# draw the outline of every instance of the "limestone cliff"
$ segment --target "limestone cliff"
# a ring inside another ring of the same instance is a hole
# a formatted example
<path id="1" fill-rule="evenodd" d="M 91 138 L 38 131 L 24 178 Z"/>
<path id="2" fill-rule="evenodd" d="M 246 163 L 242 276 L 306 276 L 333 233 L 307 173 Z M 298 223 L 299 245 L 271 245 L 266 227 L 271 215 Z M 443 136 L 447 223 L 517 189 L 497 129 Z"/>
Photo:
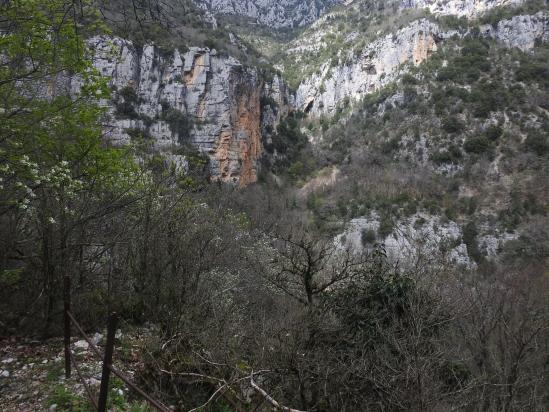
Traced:
<path id="1" fill-rule="evenodd" d="M 432 14 L 461 16 L 470 17 L 475 17 L 496 7 L 515 6 L 522 4 L 525 0 L 401 0 L 400 2 L 402 8 L 427 8 Z"/>
<path id="2" fill-rule="evenodd" d="M 296 94 L 296 106 L 310 113 L 319 115 L 331 113 L 337 104 L 347 97 L 357 99 L 365 94 L 373 92 L 398 77 L 398 71 L 404 63 L 419 64 L 437 49 L 437 43 L 440 31 L 437 25 L 424 19 L 415 22 L 393 34 L 381 38 L 366 46 L 358 57 L 354 58 L 352 64 L 333 67 L 328 63 L 324 64 L 320 74 L 314 75 L 301 83 Z"/>
<path id="3" fill-rule="evenodd" d="M 298 27 L 311 23 L 317 19 L 321 14 L 331 6 L 340 3 L 340 0 L 243 0 L 236 1 L 231 0 L 193 0 L 202 9 L 211 12 L 219 14 L 240 15 L 252 18 L 261 24 L 275 28 Z"/>
<path id="4" fill-rule="evenodd" d="M 167 55 L 162 53 L 151 44 L 139 48 L 122 38 L 96 37 L 88 41 L 95 56 L 94 64 L 101 74 L 110 78 L 110 85 L 113 91 L 113 102 L 104 102 L 109 108 L 111 120 L 106 132 L 111 141 L 121 144 L 129 143 L 131 134 L 139 133 L 154 140 L 155 147 L 160 150 L 177 148 L 179 144 L 191 144 L 210 157 L 210 178 L 243 186 L 255 181 L 257 177 L 258 160 L 262 152 L 261 127 L 261 95 L 274 89 L 276 98 L 280 100 L 280 79 L 273 80 L 273 85 L 267 84 L 260 79 L 257 70 L 242 65 L 234 58 L 220 55 L 214 50 L 203 48 L 192 48 L 185 53 L 175 51 Z M 277 123 L 276 116 L 267 121 Z"/>
<path id="5" fill-rule="evenodd" d="M 324 115 L 332 113 L 338 104 L 346 98 L 356 99 L 375 91 L 399 77 L 411 65 L 418 65 L 436 51 L 439 43 L 453 36 L 466 36 L 469 32 L 444 31 L 436 24 L 426 19 L 422 19 L 413 22 L 396 32 L 380 38 L 369 44 L 356 56 L 349 54 L 348 59 L 351 63 L 334 67 L 328 61 L 323 65 L 320 72 L 306 79 L 300 84 L 296 94 L 296 107 L 314 115 Z M 494 39 L 509 47 L 517 47 L 523 50 L 530 50 L 538 40 L 546 42 L 549 38 L 549 20 L 547 14 L 541 12 L 532 16 L 517 16 L 509 20 L 502 20 L 495 28 L 489 25 L 481 26 L 481 35 Z"/>
<path id="6" fill-rule="evenodd" d="M 236 1 L 231 0 L 193 0 L 198 7 L 210 13 L 245 16 L 254 19 L 257 23 L 275 28 L 301 27 L 313 22 L 336 5 L 352 6 L 365 3 L 375 7 L 393 7 L 399 9 L 408 9 L 412 8 L 427 9 L 433 14 L 475 17 L 495 7 L 520 5 L 525 0 L 385 0 L 381 1 L 369 0 L 243 0 Z"/>

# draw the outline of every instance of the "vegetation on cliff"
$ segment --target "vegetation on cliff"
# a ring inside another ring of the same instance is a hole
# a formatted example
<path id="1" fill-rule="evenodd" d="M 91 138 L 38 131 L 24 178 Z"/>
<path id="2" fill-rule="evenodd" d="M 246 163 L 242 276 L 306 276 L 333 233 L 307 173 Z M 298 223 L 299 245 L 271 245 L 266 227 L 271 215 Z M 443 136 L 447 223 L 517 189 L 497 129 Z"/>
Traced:
<path id="1" fill-rule="evenodd" d="M 466 37 L 449 40 L 429 59 L 393 83 L 357 102 L 343 101 L 332 117 L 313 117 L 294 110 L 264 137 L 265 160 L 260 183 L 238 190 L 229 185 L 207 183 L 206 156 L 182 138 L 177 150 L 187 162 L 182 166 L 155 150 L 153 139 L 132 128 L 130 145 L 114 148 L 102 137 L 109 119 L 104 106 L 109 96 L 108 81 L 93 69 L 83 36 L 99 30 L 127 30 L 126 34 L 148 38 L 151 30 L 168 42 L 169 19 L 143 1 L 102 2 L 58 0 L 18 0 L 0 3 L 0 334 L 0 394 L 0 409 L 23 409 L 20 393 L 36 378 L 46 399 L 36 398 L 34 409 L 91 410 L 75 381 L 63 381 L 60 363 L 64 276 L 71 277 L 73 311 L 90 335 L 103 330 L 107 314 L 115 310 L 123 320 L 117 354 L 139 383 L 164 402 L 181 411 L 272 410 L 274 404 L 310 411 L 411 410 L 544 410 L 548 403 L 549 288 L 547 273 L 549 254 L 547 206 L 548 181 L 547 46 L 539 41 L 531 52 L 507 49 L 472 32 Z M 454 264 L 418 243 L 414 262 L 391 259 L 382 239 L 399 236 L 400 221 L 417 215 L 414 226 L 452 222 L 461 227 L 460 240 L 472 261 L 469 265 Z M 360 249 L 347 248 L 339 235 L 352 219 L 377 215 L 378 226 L 360 231 Z M 493 256 L 484 251 L 478 237 L 492 227 L 514 236 Z M 129 88 L 120 90 L 114 113 L 124 119 L 135 119 L 136 92 Z M 123 410 L 147 410 L 114 380 L 110 405 Z M 192 124 L 177 111 L 161 104 L 163 120 L 182 136 Z M 179 9 L 189 19 L 177 36 L 193 42 L 203 24 Z M 273 98 L 262 97 L 261 108 L 278 106 Z M 132 17 L 122 15 L 125 5 L 139 6 Z M 42 356 L 30 340 L 16 340 L 23 336 L 40 340 Z M 93 376 L 98 365 L 86 361 L 85 372 Z"/>

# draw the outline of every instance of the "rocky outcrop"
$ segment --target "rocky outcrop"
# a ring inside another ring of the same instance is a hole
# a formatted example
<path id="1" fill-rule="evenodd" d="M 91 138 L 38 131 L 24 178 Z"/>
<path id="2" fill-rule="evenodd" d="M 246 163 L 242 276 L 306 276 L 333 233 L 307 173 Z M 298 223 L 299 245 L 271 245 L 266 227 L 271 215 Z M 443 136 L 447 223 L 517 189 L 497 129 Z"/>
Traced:
<path id="1" fill-rule="evenodd" d="M 292 27 L 300 27 L 311 23 L 317 19 L 325 10 L 334 5 L 340 3 L 340 0 L 240 0 L 236 1 L 232 0 L 193 0 L 202 9 L 213 13 L 222 14 L 239 15 L 252 18 L 261 24 L 275 28 Z"/>
<path id="2" fill-rule="evenodd" d="M 500 21 L 496 27 L 489 25 L 480 26 L 481 33 L 486 37 L 492 38 L 496 39 L 507 47 L 516 47 L 524 51 L 531 50 L 535 45 L 537 41 L 549 41 L 549 17 L 545 12 L 540 12 L 534 15 L 526 15 L 516 16 L 511 19 Z"/>
<path id="3" fill-rule="evenodd" d="M 111 141 L 120 144 L 128 143 L 136 133 L 153 139 L 157 149 L 164 150 L 175 148 L 180 144 L 191 144 L 210 157 L 210 178 L 243 186 L 255 181 L 257 177 L 258 161 L 262 153 L 261 124 L 261 94 L 273 92 L 274 98 L 280 99 L 280 79 L 273 80 L 273 85 L 265 85 L 255 69 L 245 67 L 234 58 L 220 55 L 214 50 L 203 48 L 192 48 L 185 53 L 175 51 L 167 55 L 163 54 L 151 44 L 138 48 L 128 41 L 119 38 L 95 37 L 88 42 L 95 56 L 94 65 L 102 75 L 109 77 L 114 100 L 105 103 L 111 115 L 111 121 L 106 133 Z M 269 121 L 277 122 L 276 117 Z"/>
<path id="4" fill-rule="evenodd" d="M 288 116 L 290 112 L 294 109 L 295 103 L 294 96 L 288 86 L 279 75 L 275 75 L 271 81 L 265 84 L 261 100 L 261 124 L 262 136 L 269 143 L 270 135 L 274 132 L 281 121 Z"/>
<path id="5" fill-rule="evenodd" d="M 380 214 L 373 210 L 368 216 L 352 219 L 347 225 L 344 232 L 335 237 L 334 242 L 338 248 L 359 252 L 370 249 L 376 244 L 382 245 L 389 260 L 407 266 L 422 267 L 428 265 L 449 263 L 473 269 L 477 264 L 469 254 L 467 246 L 463 239 L 463 231 L 458 223 L 439 216 L 435 216 L 428 213 L 417 213 L 411 216 L 396 221 L 390 234 L 380 234 L 381 220 Z M 479 235 L 475 238 L 479 251 L 485 259 L 497 260 L 506 243 L 518 239 L 518 233 L 509 233 L 496 227 L 493 223 L 483 223 L 479 228 Z"/>
<path id="6" fill-rule="evenodd" d="M 316 115 L 328 114 L 332 112 L 340 101 L 346 98 L 357 99 L 365 94 L 373 92 L 392 81 L 398 76 L 399 71 L 406 62 L 418 65 L 430 56 L 437 48 L 437 42 L 441 40 L 441 31 L 437 25 L 423 18 L 392 34 L 388 35 L 377 40 L 365 47 L 356 59 L 350 64 L 333 67 L 328 63 L 323 66 L 321 73 L 308 78 L 300 84 L 296 96 L 296 107 Z"/>
<path id="7" fill-rule="evenodd" d="M 296 107 L 314 115 L 330 115 L 339 103 L 348 98 L 357 100 L 366 94 L 374 92 L 397 78 L 412 65 L 417 66 L 438 49 L 439 43 L 453 36 L 466 36 L 469 32 L 444 31 L 436 24 L 425 19 L 420 19 L 394 33 L 376 40 L 365 47 L 357 57 L 349 56 L 351 63 L 334 67 L 328 62 L 323 65 L 320 73 L 307 78 L 299 85 L 296 96 Z M 502 20 L 495 28 L 489 25 L 481 26 L 481 35 L 494 39 L 509 47 L 517 47 L 523 50 L 531 50 L 537 41 L 547 41 L 549 37 L 549 24 L 547 14 L 541 12 L 532 16 L 517 16 L 509 20 Z"/>
<path id="8" fill-rule="evenodd" d="M 388 258 L 391 262 L 397 262 L 404 266 L 422 267 L 428 265 L 446 262 L 467 267 L 473 267 L 474 263 L 469 257 L 466 246 L 462 240 L 462 231 L 458 224 L 452 221 L 445 221 L 439 217 L 419 213 L 396 222 L 390 234 L 386 235 L 380 234 L 380 216 L 374 211 L 370 216 L 353 219 L 344 232 L 335 238 L 335 242 L 338 247 L 353 250 L 359 252 L 364 249 L 370 248 L 376 243 L 383 245 Z"/>
<path id="9" fill-rule="evenodd" d="M 354 0 L 242 0 L 237 1 L 231 0 L 194 0 L 195 4 L 200 8 L 210 13 L 236 15 L 249 17 L 261 24 L 275 28 L 300 27 L 312 23 L 333 6 L 338 4 L 351 5 L 360 1 Z M 431 13 L 441 15 L 452 15 L 470 17 L 475 17 L 495 7 L 512 6 L 520 5 L 525 0 L 393 0 L 385 3 L 395 3 L 396 8 L 405 9 L 413 8 L 428 9 Z"/>
<path id="10" fill-rule="evenodd" d="M 428 9 L 432 14 L 447 15 L 453 15 L 461 17 L 475 17 L 496 7 L 515 6 L 522 4 L 525 0 L 401 0 L 401 8 L 423 8 Z"/>

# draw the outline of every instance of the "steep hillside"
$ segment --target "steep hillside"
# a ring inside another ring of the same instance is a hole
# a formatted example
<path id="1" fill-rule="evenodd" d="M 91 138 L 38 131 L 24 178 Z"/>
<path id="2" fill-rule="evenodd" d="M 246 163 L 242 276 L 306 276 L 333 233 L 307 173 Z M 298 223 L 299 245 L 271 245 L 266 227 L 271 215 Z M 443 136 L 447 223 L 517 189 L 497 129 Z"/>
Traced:
<path id="1" fill-rule="evenodd" d="M 206 48 L 191 48 L 183 55 L 177 50 L 169 55 L 150 44 L 141 47 L 120 38 L 96 37 L 89 42 L 94 55 L 94 64 L 101 74 L 109 78 L 109 85 L 113 93 L 113 102 L 109 106 L 112 119 L 106 130 L 107 139 L 116 144 L 125 144 L 142 140 L 152 140 L 155 148 L 167 154 L 180 165 L 184 165 L 186 161 L 183 155 L 186 146 L 194 146 L 209 157 L 209 171 L 212 179 L 244 186 L 256 181 L 259 158 L 262 154 L 261 127 L 275 127 L 278 121 L 277 115 L 265 118 L 262 126 L 261 105 L 262 98 L 277 101 L 282 105 L 287 104 L 287 97 L 279 79 L 275 77 L 268 84 L 263 80 L 256 69 L 244 66 L 235 59 Z"/>
<path id="2" fill-rule="evenodd" d="M 444 30 L 437 24 L 424 19 L 411 22 L 403 28 L 368 44 L 363 50 L 353 50 L 342 55 L 339 59 L 347 63 L 339 66 L 338 59 L 325 63 L 319 68 L 320 73 L 307 78 L 301 82 L 297 91 L 296 104 L 298 108 L 314 114 L 332 114 L 338 104 L 347 98 L 354 100 L 375 91 L 402 76 L 408 65 L 418 66 L 440 48 L 445 39 L 466 36 L 471 28 L 463 30 Z M 496 39 L 508 46 L 527 50 L 533 47 L 536 40 L 545 41 L 549 39 L 549 16 L 541 12 L 535 15 L 517 16 L 510 20 L 501 20 L 496 26 L 480 25 L 477 29 L 483 37 Z"/>
<path id="3" fill-rule="evenodd" d="M 170 411 L 307 411 L 314 412 L 399 411 L 546 411 L 549 401 L 549 11 L 546 0 L 19 0 L 0 3 L 0 411 L 97 411 L 93 404 L 100 387 L 107 394 L 107 410 L 148 411 L 148 404 L 114 375 L 107 387 L 96 345 L 114 353 L 114 365 Z"/>
<path id="4" fill-rule="evenodd" d="M 111 119 L 107 134 L 112 141 L 124 144 L 148 141 L 180 170 L 187 170 L 194 149 L 206 156 L 210 179 L 246 186 L 271 173 L 305 185 L 298 197 L 307 198 L 306 206 L 317 225 L 328 233 L 343 229 L 349 223 L 356 233 L 377 232 L 369 236 L 398 251 L 412 247 L 409 237 L 437 238 L 435 248 L 442 242 L 455 244 L 447 250 L 455 261 L 470 267 L 480 261 L 477 236 L 484 256 L 496 256 L 507 241 L 517 239 L 536 217 L 516 211 L 508 202 L 534 202 L 533 213 L 544 217 L 545 190 L 535 195 L 527 186 L 537 181 L 537 167 L 544 169 L 546 113 L 542 103 L 546 96 L 543 74 L 544 45 L 549 39 L 549 18 L 541 2 L 498 1 L 404 2 L 355 1 L 338 4 L 328 10 L 308 2 L 268 3 L 199 3 L 200 7 L 220 15 L 211 29 L 205 19 L 201 31 L 212 38 L 224 30 L 214 27 L 222 23 L 235 32 L 225 33 L 208 47 L 192 47 L 186 51 L 166 52 L 166 37 L 150 36 L 139 41 L 100 36 L 90 40 L 95 56 L 95 66 L 109 78 L 114 100 L 109 104 Z M 284 33 L 260 29 L 255 37 L 249 25 L 220 16 L 229 14 L 251 17 L 264 24 L 277 27 L 295 24 L 288 16 L 302 18 L 295 8 L 309 15 L 297 25 L 315 20 L 311 27 Z M 368 177 L 371 167 L 375 176 L 388 172 L 391 195 L 381 195 L 359 179 Z M 523 170 L 509 160 L 515 151 L 543 156 Z M 417 232 L 421 221 L 435 222 L 443 214 L 454 228 L 445 230 L 445 223 L 432 224 L 427 232 Z M 413 190 L 402 185 L 399 176 L 408 168 L 414 171 Z M 317 187 L 319 168 L 332 177 Z M 465 238 L 475 223 L 474 240 Z M 381 155 L 381 165 L 369 163 Z M 477 182 L 478 173 L 485 173 L 486 179 Z M 280 71 L 275 75 L 269 61 Z M 440 190 L 448 192 L 443 198 L 437 194 Z M 264 46 L 265 54 L 253 49 Z M 244 63 L 226 54 L 236 54 Z"/>
<path id="5" fill-rule="evenodd" d="M 546 223 L 548 193 L 547 180 L 547 91 L 546 84 L 549 19 L 541 4 L 532 1 L 519 8 L 496 9 L 471 19 L 428 16 L 417 19 L 425 12 L 405 10 L 391 18 L 399 28 L 391 32 L 390 26 L 369 28 L 365 38 L 357 31 L 346 34 L 345 11 L 335 11 L 301 34 L 283 54 L 289 59 L 278 65 L 280 70 L 291 75 L 290 82 L 297 85 L 295 107 L 306 115 L 292 118 L 272 137 L 275 155 L 269 166 L 277 173 L 285 169 L 289 180 L 298 183 L 297 197 L 304 199 L 312 221 L 327 233 L 346 232 L 335 240 L 343 247 L 368 248 L 380 241 L 397 261 L 418 261 L 417 253 L 471 267 L 502 255 L 513 255 L 515 248 L 531 249 L 547 235 L 536 231 Z M 286 150 L 287 141 L 294 142 L 301 154 Z M 302 139 L 313 143 L 307 149 Z"/>
<path id="6" fill-rule="evenodd" d="M 311 134 L 322 133 L 324 137 L 319 145 L 330 163 L 338 166 L 344 177 L 330 188 L 309 195 L 315 200 L 313 210 L 320 222 L 337 221 L 337 215 L 347 219 L 366 218 L 360 222 L 354 221 L 355 232 L 374 230 L 375 235 L 364 243 L 355 243 L 360 247 L 378 239 L 393 245 L 392 235 L 402 244 L 408 233 L 430 223 L 432 216 L 443 216 L 446 223 L 458 222 L 463 230 L 471 230 L 474 236 L 470 239 L 459 230 L 446 235 L 448 241 L 467 244 L 468 255 L 478 262 L 501 253 L 506 242 L 521 237 L 522 241 L 511 247 L 532 248 L 544 235 L 534 233 L 546 219 L 549 188 L 547 184 L 547 156 L 549 152 L 546 104 L 548 93 L 545 78 L 548 53 L 546 46 L 539 46 L 527 53 L 504 49 L 495 42 L 474 38 L 462 40 L 453 40 L 397 84 L 392 84 L 366 99 L 349 115 L 345 115 L 345 109 L 337 112 L 333 123 L 310 123 Z M 445 224 L 438 223 L 438 228 L 421 235 L 431 240 Z M 401 246 L 389 246 L 400 251 Z"/>
<path id="7" fill-rule="evenodd" d="M 275 28 L 285 28 L 300 27 L 312 23 L 324 12 L 332 6 L 341 2 L 341 0 L 284 0 L 280 1 L 268 0 L 244 0 L 240 1 L 226 0 L 194 0 L 197 5 L 202 9 L 218 14 L 238 15 L 248 17 L 260 24 L 266 25 Z"/>

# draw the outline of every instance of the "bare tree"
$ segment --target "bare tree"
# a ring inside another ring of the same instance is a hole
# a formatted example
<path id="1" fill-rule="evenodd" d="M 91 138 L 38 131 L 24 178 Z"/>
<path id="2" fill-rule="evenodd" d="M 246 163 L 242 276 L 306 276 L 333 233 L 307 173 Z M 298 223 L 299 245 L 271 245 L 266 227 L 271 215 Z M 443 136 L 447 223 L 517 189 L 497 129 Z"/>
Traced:
<path id="1" fill-rule="evenodd" d="M 267 278 L 275 287 L 305 305 L 313 305 L 315 297 L 335 287 L 339 284 L 353 278 L 367 260 L 366 256 L 356 254 L 352 251 L 340 248 L 331 240 L 327 240 L 311 235 L 304 231 L 281 234 L 273 234 L 269 236 L 271 251 L 268 263 L 269 268 Z"/>

